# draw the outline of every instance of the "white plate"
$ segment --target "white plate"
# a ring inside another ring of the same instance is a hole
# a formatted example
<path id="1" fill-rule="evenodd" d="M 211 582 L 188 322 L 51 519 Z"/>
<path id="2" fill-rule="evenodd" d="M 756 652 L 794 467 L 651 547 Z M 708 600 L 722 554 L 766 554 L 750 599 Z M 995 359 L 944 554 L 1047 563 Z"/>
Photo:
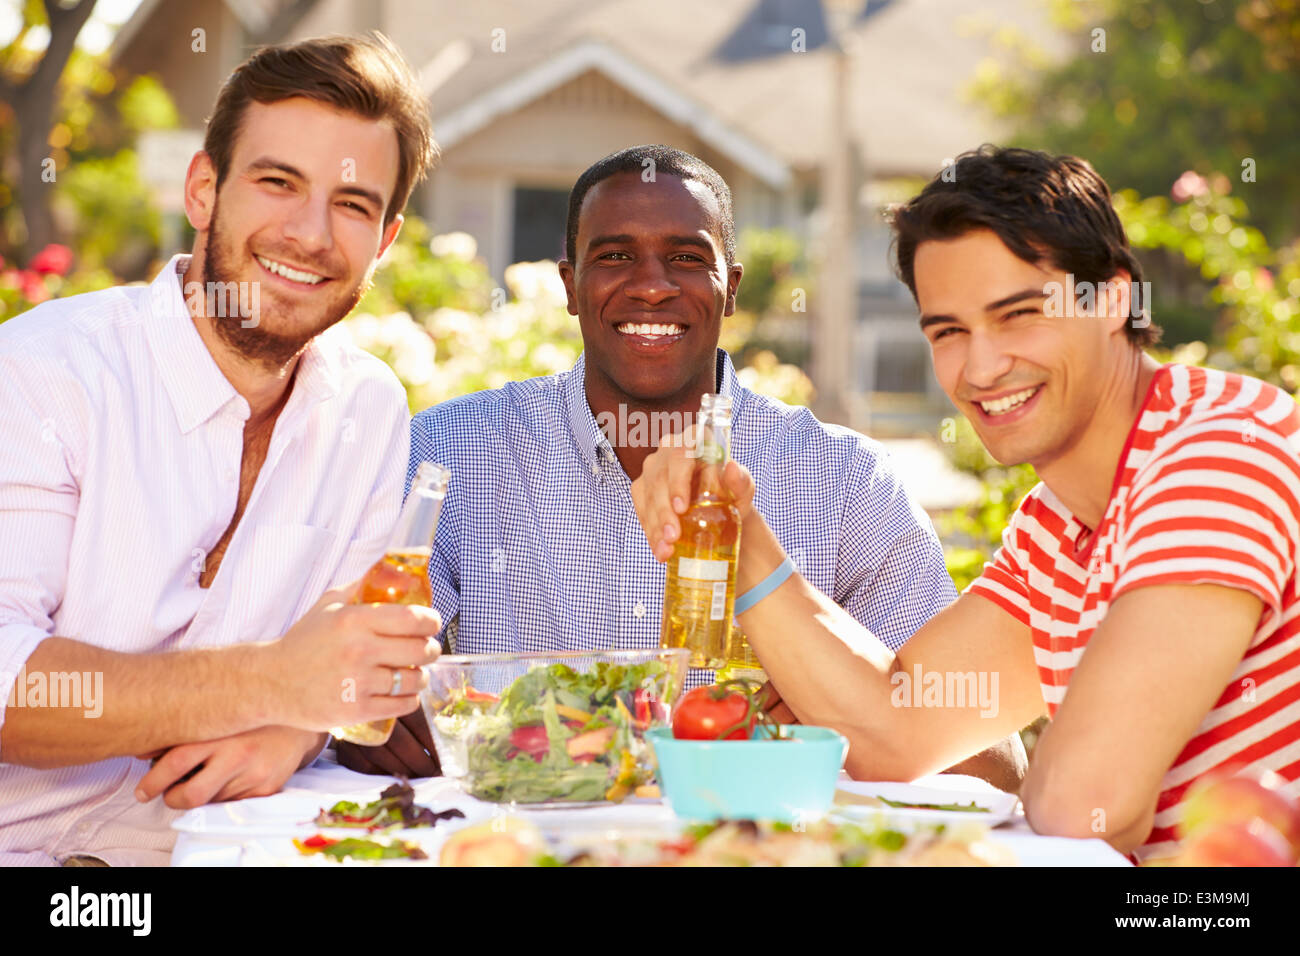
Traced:
<path id="1" fill-rule="evenodd" d="M 302 854 L 288 836 L 266 836 L 248 840 L 242 845 L 239 863 L 241 867 L 356 867 L 393 866 L 409 867 L 436 866 L 441 846 L 446 837 L 445 833 L 423 828 L 375 837 L 354 832 L 350 835 L 377 839 L 384 843 L 397 838 L 418 845 L 429 857 L 424 860 L 394 859 L 382 860 L 349 860 L 336 861 L 319 854 Z"/>
<path id="2" fill-rule="evenodd" d="M 1062 866 L 1081 867 L 1132 867 L 1133 863 L 1101 839 L 1076 839 L 1042 836 L 1035 834 L 998 831 L 990 835 L 992 840 L 1010 848 L 1022 867 Z"/>
<path id="3" fill-rule="evenodd" d="M 910 803 L 953 804 L 974 804 L 987 812 L 885 807 L 880 808 L 857 804 L 835 805 L 833 812 L 839 816 L 852 819 L 869 819 L 887 818 L 893 821 L 938 824 L 977 822 L 993 827 L 1017 818 L 1019 805 L 1018 797 L 992 788 L 985 790 L 964 790 L 891 782 L 841 781 L 837 789 L 860 795 Z"/>
<path id="4" fill-rule="evenodd" d="M 322 828 L 312 822 L 322 809 L 327 809 L 343 799 L 363 804 L 377 800 L 381 791 L 391 784 L 377 777 L 377 785 L 361 790 L 326 794 L 310 791 L 287 791 L 273 796 L 210 804 L 189 811 L 171 823 L 172 829 L 191 834 L 241 837 L 268 836 L 302 837 L 326 829 L 333 834 L 345 832 L 357 835 L 359 828 Z M 465 813 L 467 821 L 483 817 L 487 813 L 478 802 L 467 798 L 452 782 L 436 777 L 424 782 L 414 784 L 416 804 L 438 811 L 455 808 Z M 464 820 L 439 821 L 438 827 Z M 403 833 L 421 832 L 424 828 Z"/>

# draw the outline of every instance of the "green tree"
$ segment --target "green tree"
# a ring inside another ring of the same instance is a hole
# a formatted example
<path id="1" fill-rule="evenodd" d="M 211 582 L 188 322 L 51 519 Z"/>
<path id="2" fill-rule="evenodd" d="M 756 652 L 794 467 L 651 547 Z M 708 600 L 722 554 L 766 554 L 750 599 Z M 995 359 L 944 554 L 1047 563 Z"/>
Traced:
<path id="1" fill-rule="evenodd" d="M 137 170 L 134 146 L 141 132 L 176 127 L 179 118 L 169 96 L 153 76 L 131 77 L 108 70 L 106 54 L 91 54 L 72 44 L 93 3 L 83 2 L 74 9 L 85 15 L 71 19 L 72 8 L 52 3 L 27 2 L 20 33 L 0 51 L 0 136 L 0 154 L 6 158 L 0 169 L 0 256 L 14 263 L 27 262 L 59 234 L 61 240 L 75 249 L 79 271 L 108 269 L 128 279 L 142 278 L 158 247 L 160 222 Z M 51 38 L 44 51 L 31 51 L 26 43 L 37 27 L 51 26 Z M 50 104 L 38 108 L 48 84 Z"/>
<path id="2" fill-rule="evenodd" d="M 1018 34 L 1001 30 L 996 37 L 1007 57 L 982 65 L 972 94 L 1012 123 L 1017 144 L 1083 156 L 1116 188 L 1130 188 L 1147 196 L 1163 194 L 1171 187 L 1170 170 L 1191 169 L 1207 177 L 1218 171 L 1230 177 L 1254 211 L 1256 224 L 1276 243 L 1295 237 L 1300 225 L 1300 60 L 1300 2 L 1292 0 L 1050 0 L 1053 18 L 1078 51 L 1064 62 L 1053 62 Z"/>
<path id="3" fill-rule="evenodd" d="M 23 6 L 23 25 L 14 40 L 0 51 L 0 99 L 14 123 L 0 123 L 0 127 L 17 126 L 16 136 L 5 135 L 16 140 L 18 194 L 22 211 L 23 243 L 28 258 L 58 239 L 49 198 L 49 133 L 53 122 L 57 88 L 65 67 L 74 52 L 76 38 L 94 8 L 95 0 L 80 0 L 72 6 L 64 6 L 53 0 L 29 0 Z M 37 54 L 28 49 L 26 41 L 37 25 L 49 29 L 49 40 L 43 52 Z"/>

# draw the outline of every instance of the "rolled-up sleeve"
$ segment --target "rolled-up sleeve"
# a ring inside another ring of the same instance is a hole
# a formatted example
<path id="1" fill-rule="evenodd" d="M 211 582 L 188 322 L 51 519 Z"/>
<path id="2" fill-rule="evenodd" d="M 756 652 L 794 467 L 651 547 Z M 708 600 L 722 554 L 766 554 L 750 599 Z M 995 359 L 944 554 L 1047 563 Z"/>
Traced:
<path id="1" fill-rule="evenodd" d="M 8 707 L 16 701 L 15 685 L 35 647 L 53 632 L 53 617 L 64 595 L 70 546 L 79 503 L 79 489 L 74 476 L 66 414 L 61 422 L 58 391 L 48 379 L 40 389 L 41 370 L 18 351 L 0 352 L 0 491 L 0 728 L 4 723 Z"/>

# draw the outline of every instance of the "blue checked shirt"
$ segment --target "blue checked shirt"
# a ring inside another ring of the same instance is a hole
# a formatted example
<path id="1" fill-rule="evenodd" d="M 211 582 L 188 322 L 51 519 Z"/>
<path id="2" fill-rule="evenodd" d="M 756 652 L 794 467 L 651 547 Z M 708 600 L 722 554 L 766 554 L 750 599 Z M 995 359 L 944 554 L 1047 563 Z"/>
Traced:
<path id="1" fill-rule="evenodd" d="M 628 477 L 587 404 L 582 356 L 570 371 L 462 396 L 421 412 L 413 418 L 407 490 L 419 462 L 430 459 L 450 468 L 451 476 L 430 565 L 433 605 L 446 623 L 458 617 L 453 651 L 463 654 L 658 647 L 666 567 L 654 558 L 636 517 Z M 880 444 L 846 428 L 819 423 L 810 412 L 755 393 L 738 384 L 730 357 L 719 349 L 720 392 L 733 398 L 732 456 L 751 471 L 757 484 L 754 502 L 802 574 L 892 648 L 898 648 L 922 624 L 957 597 L 932 523 L 905 490 Z"/>

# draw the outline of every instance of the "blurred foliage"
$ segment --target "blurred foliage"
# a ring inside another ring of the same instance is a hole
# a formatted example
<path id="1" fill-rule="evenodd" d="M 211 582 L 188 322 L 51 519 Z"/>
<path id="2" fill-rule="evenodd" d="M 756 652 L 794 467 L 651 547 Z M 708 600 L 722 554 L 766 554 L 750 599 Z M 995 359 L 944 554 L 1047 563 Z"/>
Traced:
<path id="1" fill-rule="evenodd" d="M 1218 170 L 1234 179 L 1250 200 L 1258 225 L 1276 243 L 1296 237 L 1300 216 L 1300 60 L 1300 2 L 1284 0 L 1050 0 L 1053 21 L 1072 39 L 1076 53 L 1064 62 L 1054 62 L 1019 32 L 1003 27 L 992 38 L 1003 54 L 980 65 L 971 97 L 1012 122 L 1016 144 L 1085 156 L 1112 186 L 1155 196 L 1168 189 L 1170 170 L 1191 169 L 1207 177 Z M 1242 181 L 1244 159 L 1254 159 L 1255 182 Z"/>
<path id="2" fill-rule="evenodd" d="M 812 277 L 802 244 L 793 233 L 779 228 L 761 229 L 750 228 L 741 231 L 737 240 L 737 260 L 745 266 L 737 296 L 735 313 L 724 321 L 720 344 L 733 356 L 738 368 L 743 365 L 766 368 L 782 367 L 780 374 L 787 384 L 778 387 L 787 402 L 808 405 L 816 394 L 812 381 L 801 369 L 809 361 L 809 336 L 799 327 L 808 321 L 806 305 L 812 295 Z"/>
<path id="3" fill-rule="evenodd" d="M 1121 191 L 1114 200 L 1134 248 L 1160 251 L 1177 258 L 1203 280 L 1204 303 L 1218 314 L 1210 343 L 1192 342 L 1162 357 L 1205 362 L 1213 366 L 1261 377 L 1294 393 L 1300 384 L 1300 238 L 1274 252 L 1262 232 L 1246 224 L 1250 214 L 1244 201 L 1229 194 L 1230 181 L 1222 175 L 1206 179 L 1187 172 L 1176 182 L 1172 199 L 1161 196 L 1140 199 L 1133 191 Z"/>
<path id="4" fill-rule="evenodd" d="M 793 288 L 801 287 L 806 290 L 808 286 L 802 245 L 793 234 L 785 230 L 775 229 L 743 229 L 737 238 L 737 260 L 744 265 L 744 274 L 737 296 L 737 308 L 762 316 L 775 309 L 789 313 Z"/>
<path id="5" fill-rule="evenodd" d="M 109 70 L 107 53 L 93 55 L 75 48 L 59 81 L 55 116 L 48 135 L 49 155 L 54 161 L 53 206 L 64 244 L 76 251 L 78 269 L 90 273 L 111 272 L 128 279 L 140 279 L 159 252 L 160 218 L 150 201 L 149 190 L 139 177 L 133 148 L 141 132 L 176 128 L 179 114 L 158 79 L 150 76 L 131 77 Z M 17 197 L 17 132 L 11 105 L 0 102 L 0 213 L 0 254 L 12 263 L 21 259 L 23 229 Z M 32 30 L 46 22 L 41 4 L 28 2 L 23 7 L 23 28 L 0 52 L 0 75 L 10 82 L 20 82 L 36 67 L 43 53 L 25 46 Z"/>
<path id="6" fill-rule="evenodd" d="M 379 268 L 356 313 L 341 325 L 355 343 L 387 361 L 405 385 L 413 412 L 475 390 L 499 387 L 511 381 L 551 374 L 570 368 L 583 348 L 577 319 L 567 313 L 564 288 L 553 262 L 516 263 L 505 270 L 506 289 L 497 287 L 477 253 L 475 239 L 464 233 L 433 235 L 419 217 L 410 217 Z M 772 352 L 756 351 L 738 373 L 747 387 L 795 404 L 805 403 L 812 386 L 800 369 L 780 363 Z M 739 315 L 736 322 L 728 320 L 722 346 L 735 350 L 738 362 L 754 323 L 751 316 Z"/>
<path id="7" fill-rule="evenodd" d="M 967 418 L 959 416 L 945 425 L 944 446 L 955 468 L 979 478 L 983 486 L 979 498 L 969 505 L 941 515 L 936 522 L 936 529 L 944 546 L 947 567 L 959 591 L 980 575 L 984 564 L 1001 542 L 1002 533 L 1022 499 L 1038 482 L 1034 468 L 1026 464 L 1003 466 L 990 457 Z"/>

